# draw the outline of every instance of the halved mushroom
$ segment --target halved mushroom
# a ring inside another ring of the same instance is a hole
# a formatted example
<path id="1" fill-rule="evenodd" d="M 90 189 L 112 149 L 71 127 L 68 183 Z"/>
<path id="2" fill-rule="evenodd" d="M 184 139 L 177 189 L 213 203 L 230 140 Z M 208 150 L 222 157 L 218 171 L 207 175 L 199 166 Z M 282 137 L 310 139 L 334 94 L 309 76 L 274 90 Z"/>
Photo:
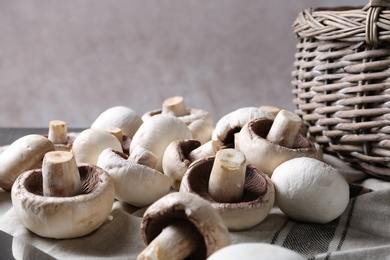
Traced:
<path id="1" fill-rule="evenodd" d="M 136 132 L 143 122 L 141 117 L 132 109 L 124 106 L 116 106 L 108 109 L 101 113 L 95 120 L 92 124 L 90 128 L 93 129 L 100 129 L 105 130 L 111 127 L 116 127 L 121 129 L 123 134 L 124 135 L 132 138 Z"/>
<path id="2" fill-rule="evenodd" d="M 312 142 L 300 134 L 301 122 L 298 117 L 291 112 L 285 111 L 280 111 L 275 120 L 264 118 L 255 119 L 245 124 L 237 136 L 240 150 L 244 153 L 247 159 L 248 163 L 254 166 L 269 176 L 271 176 L 274 169 L 283 162 L 298 157 L 309 157 L 321 160 L 323 155 L 321 147 L 317 144 Z"/>
<path id="3" fill-rule="evenodd" d="M 184 176 L 181 183 L 180 192 L 188 192 L 196 194 L 210 203 L 220 214 L 229 230 L 243 230 L 254 226 L 263 221 L 270 211 L 274 203 L 274 198 L 275 194 L 273 185 L 269 177 L 252 166 L 246 165 L 245 158 L 242 153 L 234 149 L 221 149 L 215 157 L 209 157 L 198 160 L 191 164 Z"/>
<path id="4" fill-rule="evenodd" d="M 176 117 L 169 115 L 164 115 L 156 115 L 147 120 L 143 123 L 135 134 L 131 142 L 130 147 L 130 155 L 137 145 L 138 146 L 142 147 L 151 152 L 157 156 L 158 160 L 156 167 L 157 171 L 162 171 L 162 160 L 165 150 L 170 143 L 176 140 L 183 139 L 192 139 L 192 135 L 189 129 L 181 120 Z"/>
<path id="5" fill-rule="evenodd" d="M 76 159 L 76 163 L 87 163 L 92 165 L 96 165 L 99 156 L 101 152 L 107 148 L 111 148 L 117 151 L 123 152 L 121 143 L 116 137 L 105 130 L 99 129 L 86 129 L 79 134 L 74 141 L 72 151 Z"/>
<path id="6" fill-rule="evenodd" d="M 115 195 L 117 199 L 137 207 L 141 207 L 149 205 L 156 201 L 158 199 L 169 193 L 170 189 L 170 181 L 169 177 L 158 171 L 146 165 L 141 164 L 138 162 L 146 162 L 155 165 L 154 160 L 147 159 L 152 155 L 148 154 L 142 158 L 127 157 L 127 155 L 108 148 L 103 151 L 98 158 L 97 165 L 103 169 L 111 175 L 113 179 L 115 187 Z"/>
<path id="7" fill-rule="evenodd" d="M 10 191 L 13 184 L 19 175 L 28 170 L 41 167 L 42 161 L 46 153 L 55 149 L 53 144 L 50 140 L 45 137 L 41 135 L 35 134 L 30 134 L 22 137 L 16 140 L 3 151 L 0 156 L 0 187 L 6 191 Z"/>
<path id="8" fill-rule="evenodd" d="M 86 164 L 82 164 L 77 167 L 72 153 L 63 151 L 57 151 L 47 154 L 42 169 L 36 169 L 25 172 L 17 178 L 12 188 L 11 194 L 12 204 L 19 219 L 27 229 L 42 237 L 61 239 L 73 238 L 86 235 L 100 227 L 108 217 L 113 205 L 115 192 L 113 182 L 110 176 L 102 169 L 98 167 Z M 49 165 L 45 165 L 49 161 Z"/>
<path id="9" fill-rule="evenodd" d="M 163 197 L 151 205 L 145 212 L 141 224 L 141 228 L 143 239 L 148 246 L 142 251 L 138 257 L 139 260 L 144 259 L 205 259 L 216 251 L 230 244 L 230 239 L 229 232 L 219 214 L 208 202 L 193 194 L 189 193 L 174 192 Z"/>
<path id="10" fill-rule="evenodd" d="M 196 160 L 210 156 L 214 156 L 219 149 L 220 149 L 219 144 L 215 141 L 211 140 L 202 145 L 201 145 L 200 141 L 193 139 L 183 139 L 179 140 L 176 140 L 170 143 L 166 149 L 163 156 L 162 165 L 164 174 L 170 177 L 171 185 L 175 190 L 179 190 L 182 178 L 187 170 L 190 164 Z"/>
<path id="11" fill-rule="evenodd" d="M 274 115 L 266 110 L 261 109 L 256 107 L 244 107 L 236 110 L 227 114 L 221 118 L 217 123 L 213 132 L 211 139 L 217 141 L 222 146 L 220 147 L 225 147 L 234 148 L 234 137 L 235 133 L 239 132 L 246 123 L 254 119 L 258 118 L 262 118 L 264 117 L 270 119 L 274 119 L 275 117 Z"/>
<path id="12" fill-rule="evenodd" d="M 197 140 L 204 144 L 210 140 L 214 128 L 213 125 L 211 114 L 205 110 L 201 109 L 191 108 L 187 108 L 185 104 L 184 98 L 180 96 L 174 96 L 163 101 L 162 105 L 162 109 L 158 109 L 151 111 L 145 113 L 141 118 L 145 121 L 152 117 L 156 115 L 163 114 L 173 115 L 181 120 L 187 125 L 190 130 L 192 134 L 192 138 Z"/>

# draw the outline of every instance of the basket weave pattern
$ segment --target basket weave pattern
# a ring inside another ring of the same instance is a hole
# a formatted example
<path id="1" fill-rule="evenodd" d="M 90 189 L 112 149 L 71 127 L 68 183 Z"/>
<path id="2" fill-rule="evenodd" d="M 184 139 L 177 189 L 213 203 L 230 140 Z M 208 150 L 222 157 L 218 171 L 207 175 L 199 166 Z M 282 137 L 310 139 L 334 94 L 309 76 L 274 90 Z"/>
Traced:
<path id="1" fill-rule="evenodd" d="M 300 115 L 308 127 L 308 136 L 322 146 L 325 152 L 334 154 L 354 166 L 381 178 L 390 179 L 390 44 L 390 5 L 386 6 L 389 1 L 379 1 L 364 8 L 338 8 L 325 10 L 321 9 L 314 10 L 308 9 L 301 12 L 294 23 L 293 28 L 299 40 L 292 75 L 293 93 L 294 97 L 293 101 L 296 106 L 296 113 Z"/>

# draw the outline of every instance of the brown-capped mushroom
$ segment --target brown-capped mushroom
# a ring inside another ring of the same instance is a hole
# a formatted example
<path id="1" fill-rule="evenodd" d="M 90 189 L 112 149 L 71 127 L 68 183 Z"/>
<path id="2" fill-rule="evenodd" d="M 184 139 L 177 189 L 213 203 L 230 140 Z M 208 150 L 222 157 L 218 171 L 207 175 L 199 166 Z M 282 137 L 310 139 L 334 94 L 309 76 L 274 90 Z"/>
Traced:
<path id="1" fill-rule="evenodd" d="M 217 141 L 223 148 L 227 147 L 234 148 L 234 142 L 235 144 L 234 137 L 235 133 L 239 132 L 246 123 L 252 120 L 257 118 L 261 118 L 266 117 L 264 118 L 274 119 L 274 115 L 266 110 L 261 109 L 256 107 L 244 107 L 233 111 L 227 114 L 221 118 L 217 123 L 213 132 L 211 139 Z"/>
<path id="2" fill-rule="evenodd" d="M 138 115 L 137 112 L 132 109 L 125 106 L 115 106 L 110 108 L 109 108 L 100 114 L 95 120 L 92 124 L 90 128 L 95 129 L 100 129 L 105 130 L 111 127 L 116 127 L 122 130 L 123 135 L 128 136 L 126 137 L 132 138 L 136 132 L 143 122 L 141 116 Z"/>
<path id="3" fill-rule="evenodd" d="M 276 115 L 275 120 L 264 118 L 255 119 L 249 122 L 242 128 L 237 137 L 238 138 L 239 148 L 245 155 L 249 164 L 253 165 L 261 171 L 271 176 L 274 169 L 283 162 L 293 158 L 302 157 L 309 157 L 322 160 L 322 150 L 318 144 L 312 142 L 300 134 L 301 124 L 301 120 L 295 113 L 283 110 Z"/>
<path id="4" fill-rule="evenodd" d="M 192 139 L 192 135 L 188 127 L 179 119 L 171 115 L 167 115 L 159 114 L 161 115 L 156 115 L 147 120 L 143 123 L 135 134 L 131 142 L 130 147 L 130 155 L 137 146 L 142 147 L 156 155 L 158 159 L 156 170 L 162 172 L 162 160 L 165 150 L 170 143 L 176 140 L 183 139 Z"/>
<path id="5" fill-rule="evenodd" d="M 162 108 L 150 111 L 145 113 L 141 118 L 145 121 L 152 117 L 156 115 L 163 114 L 171 115 L 177 117 L 187 125 L 190 130 L 192 134 L 192 138 L 197 140 L 204 144 L 210 140 L 214 128 L 212 118 L 210 113 L 205 110 L 201 109 L 191 108 L 187 108 L 183 96 L 175 96 L 165 99 L 162 104 Z"/>
<path id="6" fill-rule="evenodd" d="M 45 154 L 50 151 L 54 151 L 54 146 L 52 142 L 45 137 L 41 135 L 35 134 L 30 134 L 22 137 L 16 140 L 11 144 L 1 153 L 0 158 L 0 187 L 6 191 L 10 191 L 13 184 L 19 175 L 28 170 L 35 168 L 40 168 Z"/>
<path id="7" fill-rule="evenodd" d="M 215 141 L 211 140 L 201 145 L 200 141 L 193 139 L 182 139 L 180 140 L 176 140 L 170 143 L 166 149 L 163 156 L 162 165 L 164 174 L 170 177 L 171 181 L 171 185 L 174 190 L 179 190 L 182 178 L 187 170 L 190 164 L 196 160 L 210 156 L 214 156 L 220 148 L 219 144 Z"/>
<path id="8" fill-rule="evenodd" d="M 145 212 L 141 224 L 141 228 L 143 239 L 148 246 L 139 254 L 138 260 L 145 259 L 205 259 L 216 251 L 230 244 L 230 239 L 229 232 L 219 214 L 208 202 L 193 194 L 189 193 L 174 192 L 163 197 L 151 205 Z"/>
<path id="9" fill-rule="evenodd" d="M 85 163 L 93 165 L 96 165 L 99 156 L 101 152 L 107 148 L 111 148 L 117 151 L 123 152 L 122 145 L 116 137 L 105 130 L 99 129 L 86 129 L 79 134 L 74 141 L 72 151 L 75 157 L 77 163 Z"/>
<path id="10" fill-rule="evenodd" d="M 269 213 L 274 203 L 274 198 L 275 194 L 273 185 L 269 177 L 252 166 L 245 164 L 245 155 L 234 149 L 228 148 L 218 151 L 216 156 L 198 160 L 191 164 L 184 176 L 181 183 L 180 192 L 188 192 L 196 194 L 209 202 L 221 215 L 229 230 L 243 230 L 254 226 L 261 222 Z"/>
<path id="11" fill-rule="evenodd" d="M 100 227 L 108 217 L 111 211 L 114 200 L 115 191 L 113 182 L 110 176 L 101 168 L 87 164 L 82 164 L 77 167 L 72 153 L 64 151 L 56 151 L 47 154 L 42 169 L 36 169 L 25 172 L 19 176 L 12 187 L 11 196 L 13 206 L 17 216 L 27 229 L 42 237 L 61 239 L 73 238 L 86 235 Z"/>
<path id="12" fill-rule="evenodd" d="M 169 193 L 170 189 L 170 181 L 169 177 L 158 171 L 153 168 L 157 162 L 157 158 L 152 153 L 148 152 L 143 148 L 138 146 L 133 152 L 131 157 L 108 148 L 101 153 L 96 164 L 111 175 L 113 179 L 115 187 L 115 195 L 117 199 L 137 207 L 143 207 L 151 204 L 160 198 Z"/>

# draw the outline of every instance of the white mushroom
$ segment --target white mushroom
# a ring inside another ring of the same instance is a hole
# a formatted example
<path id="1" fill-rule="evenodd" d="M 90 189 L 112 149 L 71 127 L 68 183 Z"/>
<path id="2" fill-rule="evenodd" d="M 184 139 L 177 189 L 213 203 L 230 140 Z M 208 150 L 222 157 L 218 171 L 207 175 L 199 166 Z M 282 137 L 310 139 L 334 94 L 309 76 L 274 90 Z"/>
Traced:
<path id="1" fill-rule="evenodd" d="M 208 202 L 193 194 L 187 193 L 174 192 L 167 195 L 155 202 L 146 210 L 141 223 L 141 228 L 143 239 L 148 246 L 140 253 L 137 259 L 187 259 L 205 259 L 216 251 L 226 246 L 230 245 L 230 237 L 227 229 L 218 213 Z"/>
<path id="2" fill-rule="evenodd" d="M 130 145 L 130 155 L 136 146 L 140 146 L 148 150 L 157 156 L 158 160 L 156 167 L 157 171 L 162 171 L 162 160 L 166 147 L 173 141 L 181 139 L 192 139 L 192 134 L 188 128 L 181 120 L 176 117 L 169 115 L 155 115 L 141 125 L 139 129 L 134 136 Z"/>
<path id="3" fill-rule="evenodd" d="M 245 158 L 242 153 L 234 149 L 227 149 L 218 151 L 216 156 L 200 159 L 192 163 L 183 177 L 180 188 L 180 192 L 188 192 L 196 194 L 209 202 L 220 214 L 229 230 L 243 230 L 257 225 L 267 217 L 274 203 L 274 198 L 275 194 L 273 185 L 269 177 L 255 168 L 245 164 Z"/>
<path id="4" fill-rule="evenodd" d="M 158 199 L 169 193 L 170 189 L 170 181 L 169 177 L 158 171 L 146 165 L 143 165 L 138 162 L 148 162 L 154 164 L 152 160 L 146 158 L 150 158 L 150 153 L 143 153 L 147 157 L 141 158 L 137 156 L 135 161 L 126 155 L 111 149 L 105 149 L 100 155 L 96 164 L 111 175 L 114 181 L 116 198 L 121 201 L 125 202 L 134 206 L 139 207 L 150 205 Z"/>
<path id="5" fill-rule="evenodd" d="M 213 132 L 212 136 L 212 140 L 218 141 L 222 147 L 232 147 L 234 144 L 234 134 L 240 131 L 243 126 L 248 122 L 254 119 L 258 118 L 262 118 L 264 117 L 270 119 L 274 119 L 274 115 L 268 111 L 255 107 L 244 107 L 236 110 L 227 114 L 220 119 L 217 123 Z"/>
<path id="6" fill-rule="evenodd" d="M 164 174 L 170 177 L 171 181 L 171 185 L 175 190 L 179 190 L 182 178 L 187 170 L 190 164 L 196 160 L 210 156 L 214 156 L 220 148 L 218 143 L 212 140 L 207 142 L 202 145 L 198 140 L 192 139 L 182 139 L 173 141 L 169 144 L 164 153 L 162 161 L 162 165 Z"/>
<path id="7" fill-rule="evenodd" d="M 159 109 L 147 112 L 141 117 L 145 121 L 152 117 L 156 115 L 162 114 L 175 116 L 181 120 L 187 125 L 190 130 L 192 134 L 192 138 L 197 140 L 201 142 L 201 144 L 208 142 L 211 138 L 212 133 L 214 129 L 211 114 L 205 110 L 201 109 L 191 108 L 187 108 L 185 104 L 184 98 L 180 96 L 174 96 L 163 101 L 162 105 L 162 109 Z"/>
<path id="8" fill-rule="evenodd" d="M 107 148 L 111 148 L 117 151 L 123 152 L 121 143 L 119 141 L 115 136 L 104 130 L 100 129 L 86 129 L 79 134 L 74 141 L 72 149 L 74 155 L 77 163 L 87 163 L 92 165 L 96 165 L 99 156 L 101 152 Z"/>
<path id="9" fill-rule="evenodd" d="M 70 152 L 62 151 L 57 151 L 46 155 L 49 157 L 44 163 L 49 162 L 49 165 L 44 165 L 42 169 L 31 170 L 23 173 L 16 180 L 12 188 L 11 195 L 12 203 L 18 218 L 24 225 L 28 229 L 40 236 L 44 237 L 62 239 L 73 238 L 83 236 L 90 233 L 100 227 L 107 219 L 111 211 L 114 200 L 115 191 L 113 182 L 110 176 L 102 169 L 98 167 L 86 164 L 80 164 L 76 170 L 74 167 L 75 163 L 74 158 Z"/>
<path id="10" fill-rule="evenodd" d="M 291 112 L 283 111 L 285 112 L 279 112 L 275 120 L 264 118 L 255 119 L 245 124 L 237 136 L 240 150 L 244 153 L 249 164 L 253 165 L 261 171 L 271 176 L 274 169 L 283 162 L 293 158 L 302 157 L 309 157 L 318 159 L 322 159 L 322 151 L 319 145 L 311 142 L 299 133 L 301 122 L 298 116 L 294 116 Z"/>
<path id="11" fill-rule="evenodd" d="M 17 177 L 24 172 L 31 169 L 36 168 L 40 168 L 45 154 L 50 151 L 54 151 L 54 146 L 52 142 L 45 137 L 41 135 L 31 134 L 22 137 L 16 140 L 3 151 L 0 156 L 0 187 L 6 191 L 10 191 L 13 184 Z"/>
<path id="12" fill-rule="evenodd" d="M 264 243 L 239 243 L 230 245 L 219 250 L 210 256 L 207 260 L 243 260 L 241 259 L 250 260 L 302 260 L 306 259 L 301 255 L 296 252 L 286 248 L 276 245 Z"/>
<path id="13" fill-rule="evenodd" d="M 283 163 L 276 168 L 271 179 L 274 183 L 276 194 L 276 203 L 281 210 L 288 216 L 293 219 L 306 222 L 322 223 L 326 223 L 335 219 L 341 215 L 347 207 L 349 200 L 349 186 L 338 170 L 325 163 L 315 159 L 302 157 L 289 160 Z"/>
<path id="14" fill-rule="evenodd" d="M 132 138 L 135 133 L 143 122 L 140 116 L 132 109 L 125 106 L 116 106 L 108 109 L 101 113 L 95 120 L 92 124 L 90 128 L 95 129 L 102 129 L 104 130 L 110 127 L 117 127 L 121 129 L 123 134 L 131 138 Z"/>

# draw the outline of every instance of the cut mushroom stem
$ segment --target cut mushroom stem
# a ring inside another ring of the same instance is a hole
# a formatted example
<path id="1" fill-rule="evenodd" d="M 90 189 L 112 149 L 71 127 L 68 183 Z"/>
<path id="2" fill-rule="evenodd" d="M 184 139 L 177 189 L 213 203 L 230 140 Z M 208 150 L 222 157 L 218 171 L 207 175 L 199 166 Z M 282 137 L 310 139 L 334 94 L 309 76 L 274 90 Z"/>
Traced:
<path id="1" fill-rule="evenodd" d="M 67 124 L 65 122 L 58 120 L 53 120 L 49 122 L 48 139 L 54 144 L 67 144 L 68 142 L 67 128 Z"/>
<path id="2" fill-rule="evenodd" d="M 237 150 L 229 148 L 230 149 L 223 149 L 217 152 L 210 175 L 209 184 L 209 193 L 212 198 L 217 201 L 222 203 L 235 202 L 240 201 L 243 195 L 245 179 L 246 169 L 246 160 L 245 155 L 241 152 Z"/>
<path id="3" fill-rule="evenodd" d="M 160 234 L 139 254 L 137 260 L 158 259 L 184 259 L 190 255 L 195 252 L 202 242 L 202 238 L 198 235 L 193 235 L 198 233 L 197 229 L 191 224 L 187 222 L 181 221 L 176 221 L 164 228 Z"/>
<path id="4" fill-rule="evenodd" d="M 129 160 L 136 163 L 147 166 L 151 168 L 155 169 L 158 162 L 158 157 L 153 153 L 149 150 L 140 146 L 141 145 L 137 145 L 134 149 L 130 154 L 128 158 L 128 160 Z"/>
<path id="5" fill-rule="evenodd" d="M 63 151 L 53 151 L 45 154 L 43 161 L 42 168 L 43 188 L 43 192 L 44 196 L 51 197 L 69 197 L 77 195 L 81 193 L 81 182 L 78 167 L 75 160 L 74 156 L 71 152 Z"/>
<path id="6" fill-rule="evenodd" d="M 284 147 L 291 148 L 293 147 L 296 138 L 299 133 L 302 123 L 302 119 L 296 114 L 292 112 L 282 109 L 276 116 L 269 132 L 266 138 L 268 141 L 279 145 Z"/>
<path id="7" fill-rule="evenodd" d="M 265 105 L 263 105 L 259 107 L 261 109 L 269 112 L 275 116 L 281 111 L 281 109 L 277 107 L 273 106 Z"/>
<path id="8" fill-rule="evenodd" d="M 121 144 L 123 141 L 123 133 L 121 129 L 122 128 L 116 127 L 109 127 L 105 129 L 107 130 L 105 131 L 107 131 L 111 134 L 115 136 L 120 142 Z"/>
<path id="9" fill-rule="evenodd" d="M 193 162 L 196 160 L 204 158 L 210 156 L 215 156 L 216 154 L 221 148 L 220 144 L 216 141 L 214 140 L 210 140 L 197 148 L 191 151 L 188 156 L 190 161 Z"/>
<path id="10" fill-rule="evenodd" d="M 163 101 L 162 108 L 162 113 L 165 114 L 170 114 L 177 117 L 188 115 L 189 113 L 186 107 L 184 100 L 184 98 L 180 96 L 176 96 L 167 99 Z"/>

